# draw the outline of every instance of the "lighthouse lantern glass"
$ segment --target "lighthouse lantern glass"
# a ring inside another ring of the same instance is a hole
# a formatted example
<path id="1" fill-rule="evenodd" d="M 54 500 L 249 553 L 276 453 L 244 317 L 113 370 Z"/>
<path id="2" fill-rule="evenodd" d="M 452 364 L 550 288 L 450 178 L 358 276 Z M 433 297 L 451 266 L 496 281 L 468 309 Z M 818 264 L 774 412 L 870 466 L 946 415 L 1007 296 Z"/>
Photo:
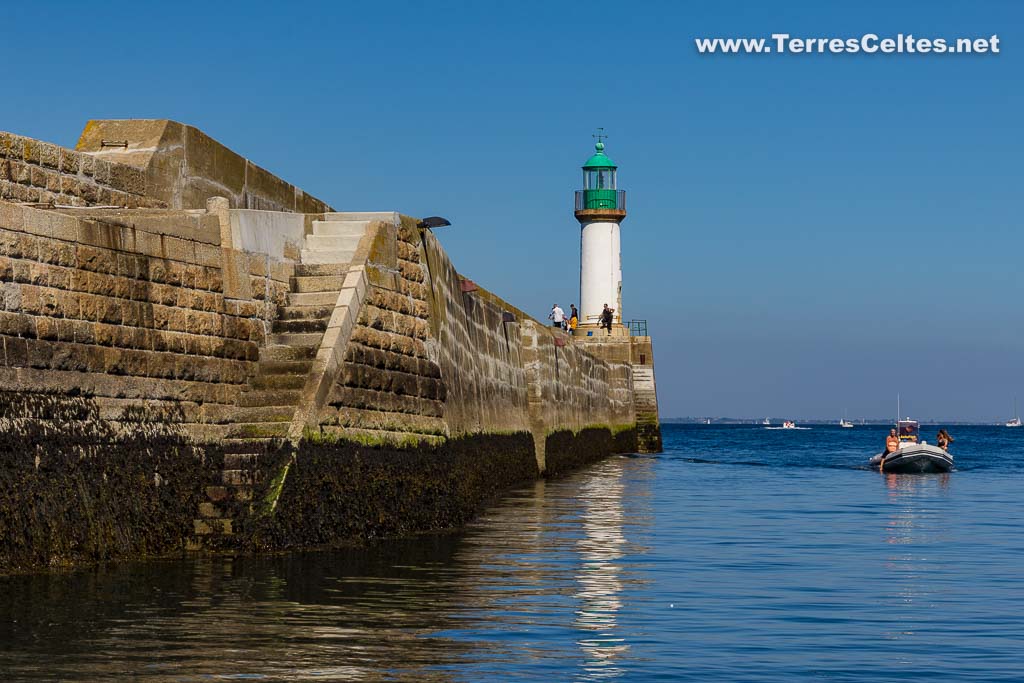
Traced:
<path id="1" fill-rule="evenodd" d="M 584 189 L 588 190 L 609 189 L 616 189 L 616 173 L 615 169 L 606 168 L 604 169 L 592 169 L 584 171 Z"/>

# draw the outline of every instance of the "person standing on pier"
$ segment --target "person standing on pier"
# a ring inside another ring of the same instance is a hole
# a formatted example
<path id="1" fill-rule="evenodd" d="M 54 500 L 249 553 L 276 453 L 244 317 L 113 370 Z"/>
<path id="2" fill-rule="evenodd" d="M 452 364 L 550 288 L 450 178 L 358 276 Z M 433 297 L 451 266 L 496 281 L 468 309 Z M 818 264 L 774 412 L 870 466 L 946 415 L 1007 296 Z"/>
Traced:
<path id="1" fill-rule="evenodd" d="M 554 304 L 548 317 L 552 322 L 552 326 L 560 328 L 562 327 L 565 316 L 563 309 L 562 310 L 557 303 Z"/>
<path id="2" fill-rule="evenodd" d="M 605 303 L 599 319 L 601 329 L 607 329 L 609 335 L 610 335 L 612 326 L 614 309 L 610 308 L 607 303 Z"/>

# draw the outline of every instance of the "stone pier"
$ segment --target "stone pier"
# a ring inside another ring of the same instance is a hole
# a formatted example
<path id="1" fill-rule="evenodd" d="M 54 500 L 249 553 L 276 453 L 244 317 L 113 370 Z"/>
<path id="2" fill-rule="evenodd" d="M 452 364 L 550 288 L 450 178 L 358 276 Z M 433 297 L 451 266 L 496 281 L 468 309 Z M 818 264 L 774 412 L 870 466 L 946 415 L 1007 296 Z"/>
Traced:
<path id="1" fill-rule="evenodd" d="M 432 233 L 398 212 L 342 212 L 289 184 L 193 128 L 173 121 L 89 121 L 75 150 L 0 132 L 0 499 L 0 571 L 87 560 L 158 555 L 189 548 L 264 549 L 317 546 L 460 525 L 490 498 L 518 482 L 556 474 L 610 453 L 661 450 L 650 337 L 573 338 L 552 330 L 458 272 Z"/>

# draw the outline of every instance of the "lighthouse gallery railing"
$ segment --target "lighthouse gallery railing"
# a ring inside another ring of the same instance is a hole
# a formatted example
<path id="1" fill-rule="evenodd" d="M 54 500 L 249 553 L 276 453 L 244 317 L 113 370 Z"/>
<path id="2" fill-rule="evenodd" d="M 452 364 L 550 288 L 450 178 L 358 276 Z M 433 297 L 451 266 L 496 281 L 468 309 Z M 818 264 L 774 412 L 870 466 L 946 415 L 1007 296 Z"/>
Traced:
<path id="1" fill-rule="evenodd" d="M 624 190 L 598 189 L 590 190 L 579 190 L 575 192 L 575 211 L 601 209 L 610 209 L 626 211 L 626 199 Z"/>

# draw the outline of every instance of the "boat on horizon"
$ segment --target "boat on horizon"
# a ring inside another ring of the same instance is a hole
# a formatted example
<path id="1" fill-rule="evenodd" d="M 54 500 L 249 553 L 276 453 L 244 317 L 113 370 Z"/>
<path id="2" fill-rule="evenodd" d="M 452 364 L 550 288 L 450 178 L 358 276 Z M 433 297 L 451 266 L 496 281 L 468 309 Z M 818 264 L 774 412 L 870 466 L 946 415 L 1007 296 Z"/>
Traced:
<path id="1" fill-rule="evenodd" d="M 1021 419 L 1017 411 L 1017 407 L 1016 396 L 1013 402 L 1013 411 L 1014 417 L 1010 420 L 1005 423 L 1005 426 L 1010 428 L 1017 427 L 1021 427 L 1022 425 Z"/>
<path id="2" fill-rule="evenodd" d="M 762 424 L 765 426 L 770 426 L 771 424 L 770 419 L 766 417 L 763 421 Z"/>
<path id="3" fill-rule="evenodd" d="M 781 426 L 767 426 L 763 428 L 770 430 L 810 430 L 810 427 L 803 427 L 797 426 L 796 422 L 791 420 L 784 420 Z"/>
<path id="4" fill-rule="evenodd" d="M 854 426 L 853 422 L 849 421 L 846 413 L 844 410 L 844 418 L 840 420 L 839 425 L 842 428 L 853 428 Z"/>
<path id="5" fill-rule="evenodd" d="M 900 446 L 895 452 L 890 454 L 880 453 L 870 458 L 867 464 L 874 468 L 880 468 L 883 473 L 913 474 L 949 472 L 953 466 L 953 456 L 943 449 L 919 440 L 919 425 L 917 421 L 906 418 L 897 422 L 897 430 Z"/>

